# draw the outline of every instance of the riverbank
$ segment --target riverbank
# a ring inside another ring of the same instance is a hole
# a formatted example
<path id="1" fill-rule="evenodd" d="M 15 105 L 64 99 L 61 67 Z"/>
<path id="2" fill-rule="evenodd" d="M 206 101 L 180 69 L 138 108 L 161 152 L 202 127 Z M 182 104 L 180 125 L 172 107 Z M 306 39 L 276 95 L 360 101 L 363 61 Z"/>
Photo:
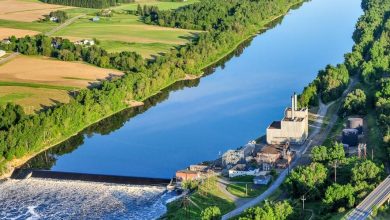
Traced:
<path id="1" fill-rule="evenodd" d="M 6 162 L 6 170 L 0 178 L 6 178 L 10 176 L 13 171 L 13 169 L 22 165 L 27 161 L 35 156 L 40 153 L 50 148 L 59 144 L 76 135 L 81 131 L 90 126 L 121 111 L 125 109 L 134 106 L 126 106 L 122 108 L 119 108 L 115 111 L 111 112 L 105 116 L 98 119 L 81 127 L 71 135 L 67 135 L 59 139 L 53 143 L 46 146 L 37 151 L 28 154 L 20 158 L 15 159 Z M 259 29 L 266 28 L 265 26 L 286 14 L 282 14 L 267 20 L 260 24 L 256 31 L 249 35 L 244 37 L 238 41 L 236 45 L 229 50 L 222 52 L 217 58 L 205 65 L 203 69 L 211 66 L 216 63 L 230 54 L 243 42 L 247 40 L 257 33 Z M 158 91 L 144 98 L 139 101 L 144 101 L 155 95 L 161 91 L 161 90 L 165 89 L 170 86 L 179 81 L 184 80 L 192 80 L 200 77 L 205 74 L 203 70 L 202 73 L 196 77 L 187 77 L 187 76 L 183 79 L 174 80 L 164 86 Z M 296 3 L 285 7 L 287 8 L 285 12 L 286 13 L 293 7 L 298 4 L 302 3 L 304 1 L 300 1 Z"/>

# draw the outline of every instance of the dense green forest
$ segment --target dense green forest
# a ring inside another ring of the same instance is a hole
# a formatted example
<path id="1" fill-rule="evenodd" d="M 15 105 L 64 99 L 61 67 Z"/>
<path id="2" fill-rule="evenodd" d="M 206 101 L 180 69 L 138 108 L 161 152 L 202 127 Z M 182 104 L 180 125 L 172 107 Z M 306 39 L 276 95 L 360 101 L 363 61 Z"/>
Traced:
<path id="1" fill-rule="evenodd" d="M 320 71 L 317 78 L 311 84 L 305 88 L 299 98 L 300 105 L 305 106 L 318 104 L 315 100 L 320 96 L 323 102 L 327 102 L 335 100 L 339 98 L 345 89 L 350 77 L 357 76 L 363 86 L 369 88 L 366 92 L 360 89 L 351 92 L 347 97 L 343 104 L 342 110 L 346 115 L 359 114 L 365 114 L 367 105 L 376 112 L 378 124 L 383 132 L 383 140 L 390 154 L 390 69 L 390 21 L 389 16 L 390 4 L 390 0 L 362 0 L 362 6 L 365 12 L 358 22 L 353 37 L 355 44 L 351 53 L 345 54 L 345 64 L 341 64 L 336 67 L 332 67 L 328 66 L 324 71 Z M 367 100 L 373 100 L 373 103 L 367 103 Z"/>
<path id="2" fill-rule="evenodd" d="M 89 8 L 108 8 L 108 7 L 117 5 L 119 3 L 130 3 L 135 1 L 133 0 L 40 0 L 43 2 L 50 4 L 56 4 L 63 5 L 80 7 Z"/>
<path id="3" fill-rule="evenodd" d="M 100 66 L 117 68 L 126 72 L 123 77 L 109 81 L 105 81 L 98 87 L 80 90 L 68 104 L 63 104 L 31 116 L 27 116 L 0 130 L 0 168 L 5 169 L 8 161 L 63 141 L 89 125 L 128 107 L 128 100 L 143 100 L 155 94 L 172 83 L 184 78 L 186 74 L 201 75 L 204 68 L 217 61 L 228 54 L 243 41 L 257 32 L 276 17 L 285 14 L 292 5 L 302 2 L 301 0 L 273 0 L 261 1 L 243 0 L 237 1 L 229 1 L 238 3 L 249 10 L 235 12 L 236 17 L 242 19 L 228 19 L 223 21 L 223 28 L 215 28 L 199 34 L 193 42 L 172 51 L 149 62 L 141 61 L 138 55 L 130 52 L 116 53 L 108 53 L 97 46 L 87 47 L 79 47 L 66 40 L 59 38 L 50 38 L 39 35 L 35 37 L 27 37 L 19 39 L 13 38 L 10 45 L 0 44 L 0 47 L 30 55 L 42 54 L 64 60 L 82 60 Z M 222 6 L 231 7 L 223 0 L 197 2 L 197 7 L 212 8 L 208 6 L 217 2 Z M 191 6 L 186 6 L 170 12 L 177 15 L 178 11 L 189 11 Z M 206 22 L 208 17 L 200 18 Z"/>

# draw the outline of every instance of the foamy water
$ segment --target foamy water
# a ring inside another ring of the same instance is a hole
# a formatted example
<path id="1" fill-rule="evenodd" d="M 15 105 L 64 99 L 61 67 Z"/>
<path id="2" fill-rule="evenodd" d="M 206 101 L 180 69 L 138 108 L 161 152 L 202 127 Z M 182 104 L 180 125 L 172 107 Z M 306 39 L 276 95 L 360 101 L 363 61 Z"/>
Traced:
<path id="1" fill-rule="evenodd" d="M 117 184 L 94 183 L 78 181 L 65 181 L 31 178 L 26 180 L 8 180 L 0 184 L 0 219 L 28 219 L 32 220 L 39 219 L 155 219 L 165 213 L 166 209 L 165 203 L 174 196 L 165 192 L 165 187 L 147 186 L 133 186 Z"/>

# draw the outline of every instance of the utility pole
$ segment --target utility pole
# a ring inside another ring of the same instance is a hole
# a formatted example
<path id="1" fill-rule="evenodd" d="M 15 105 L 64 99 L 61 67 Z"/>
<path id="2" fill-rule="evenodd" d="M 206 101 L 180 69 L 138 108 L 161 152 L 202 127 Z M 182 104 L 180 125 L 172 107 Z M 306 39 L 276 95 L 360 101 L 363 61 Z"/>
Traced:
<path id="1" fill-rule="evenodd" d="M 306 199 L 304 194 L 301 199 L 302 201 L 302 213 L 304 213 L 304 203 Z"/>
<path id="2" fill-rule="evenodd" d="M 374 154 L 374 149 L 372 147 L 372 156 L 371 160 L 373 161 L 374 156 L 373 152 Z"/>
<path id="3" fill-rule="evenodd" d="M 246 196 L 248 196 L 248 184 L 246 184 Z"/>
<path id="4" fill-rule="evenodd" d="M 332 165 L 334 169 L 334 181 L 336 184 L 337 180 L 337 172 L 338 162 L 339 161 L 335 160 Z"/>

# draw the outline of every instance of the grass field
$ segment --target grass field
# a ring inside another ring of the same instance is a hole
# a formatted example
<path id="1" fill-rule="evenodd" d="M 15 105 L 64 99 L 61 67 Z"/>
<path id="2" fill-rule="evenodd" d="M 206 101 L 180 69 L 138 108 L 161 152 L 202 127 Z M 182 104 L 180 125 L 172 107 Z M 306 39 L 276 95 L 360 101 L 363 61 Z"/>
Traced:
<path id="1" fill-rule="evenodd" d="M 21 105 L 24 109 L 27 114 L 31 114 L 38 110 L 42 109 L 46 106 L 50 106 L 54 105 L 58 103 L 67 103 L 70 99 L 69 92 L 65 90 L 52 89 L 42 88 L 36 88 L 17 86 L 0 86 L 0 105 L 5 103 L 10 102 Z"/>
<path id="2" fill-rule="evenodd" d="M 226 213 L 230 211 L 235 208 L 234 202 L 225 196 L 218 188 L 216 184 L 216 178 L 212 177 L 209 182 L 209 186 L 206 190 L 202 192 L 198 190 L 189 196 L 191 200 L 197 205 L 192 204 L 191 202 L 186 211 L 182 206 L 183 202 L 182 198 L 168 204 L 167 207 L 168 209 L 166 214 L 161 219 L 175 219 L 179 220 L 184 219 L 200 219 L 200 215 L 201 211 L 210 206 L 215 206 L 219 207 L 222 214 Z"/>
<path id="3" fill-rule="evenodd" d="M 248 182 L 250 183 L 239 183 L 229 184 L 226 188 L 230 193 L 238 197 L 245 198 L 249 198 L 257 196 L 264 192 L 268 187 L 269 186 L 262 186 L 264 185 L 259 186 L 252 184 L 254 183 Z M 246 189 L 247 187 L 247 191 L 246 193 Z"/>
<path id="4" fill-rule="evenodd" d="M 96 38 L 102 42 L 102 47 L 107 49 L 110 51 L 120 51 L 127 50 L 139 52 L 141 54 L 145 57 L 150 57 L 151 55 L 155 55 L 166 52 L 174 46 L 187 43 L 192 37 L 196 35 L 196 31 L 162 27 L 143 24 L 136 15 L 115 14 L 114 17 L 108 18 L 101 18 L 101 20 L 97 22 L 91 22 L 90 19 L 93 16 L 87 16 L 78 20 L 74 23 L 63 29 L 55 33 L 54 35 L 72 39 L 79 39 L 84 38 L 89 39 Z"/>

